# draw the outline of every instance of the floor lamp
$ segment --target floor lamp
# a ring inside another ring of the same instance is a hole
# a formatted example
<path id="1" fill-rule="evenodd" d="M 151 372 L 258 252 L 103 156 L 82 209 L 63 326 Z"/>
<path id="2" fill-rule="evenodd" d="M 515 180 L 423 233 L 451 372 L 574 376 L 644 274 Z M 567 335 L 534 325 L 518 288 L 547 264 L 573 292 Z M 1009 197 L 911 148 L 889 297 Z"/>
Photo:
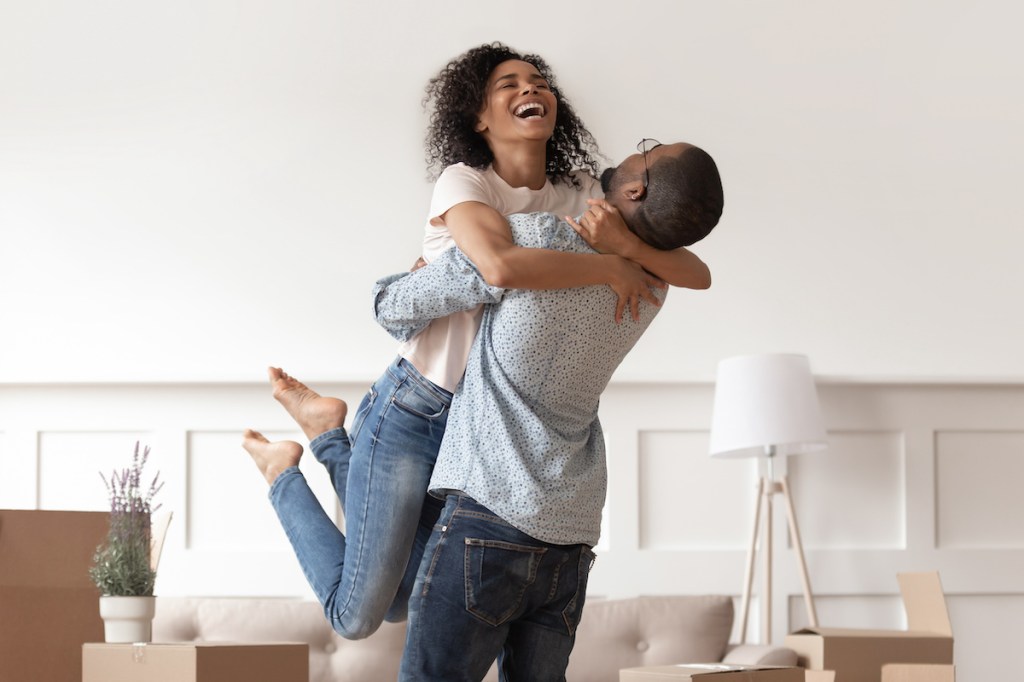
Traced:
<path id="1" fill-rule="evenodd" d="M 774 457 L 825 449 L 826 441 L 815 386 L 806 356 L 787 354 L 766 354 L 729 358 L 721 361 L 718 368 L 710 442 L 710 453 L 712 457 L 735 458 L 761 457 L 767 460 L 759 481 L 752 536 L 748 551 L 741 610 L 740 642 L 745 644 L 756 551 L 761 551 L 763 562 L 761 600 L 761 644 L 771 644 L 772 503 L 776 495 L 783 498 L 792 542 L 798 562 L 810 626 L 817 626 L 817 618 L 787 476 L 775 480 Z"/>

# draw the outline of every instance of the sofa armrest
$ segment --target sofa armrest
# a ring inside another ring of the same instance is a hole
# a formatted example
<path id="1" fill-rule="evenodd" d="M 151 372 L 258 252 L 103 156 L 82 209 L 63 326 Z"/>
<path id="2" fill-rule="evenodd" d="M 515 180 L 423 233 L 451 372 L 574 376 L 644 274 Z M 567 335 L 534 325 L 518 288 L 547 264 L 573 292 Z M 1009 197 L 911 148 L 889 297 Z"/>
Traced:
<path id="1" fill-rule="evenodd" d="M 792 649 L 767 645 L 754 645 L 744 644 L 738 645 L 730 644 L 722 661 L 724 663 L 743 665 L 764 665 L 797 666 L 797 654 Z"/>

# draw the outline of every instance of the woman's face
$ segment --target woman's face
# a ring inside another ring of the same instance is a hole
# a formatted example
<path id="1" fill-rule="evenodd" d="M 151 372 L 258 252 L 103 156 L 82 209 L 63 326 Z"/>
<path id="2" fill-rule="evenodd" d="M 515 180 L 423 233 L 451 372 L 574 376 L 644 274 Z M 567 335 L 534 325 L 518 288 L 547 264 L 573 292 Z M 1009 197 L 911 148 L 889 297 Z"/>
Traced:
<path id="1" fill-rule="evenodd" d="M 502 143 L 511 143 L 526 141 L 546 143 L 554 131 L 557 109 L 556 99 L 547 82 L 533 64 L 518 60 L 508 60 L 498 65 L 488 77 L 483 106 L 479 113 L 476 129 L 485 139 L 492 150 Z"/>

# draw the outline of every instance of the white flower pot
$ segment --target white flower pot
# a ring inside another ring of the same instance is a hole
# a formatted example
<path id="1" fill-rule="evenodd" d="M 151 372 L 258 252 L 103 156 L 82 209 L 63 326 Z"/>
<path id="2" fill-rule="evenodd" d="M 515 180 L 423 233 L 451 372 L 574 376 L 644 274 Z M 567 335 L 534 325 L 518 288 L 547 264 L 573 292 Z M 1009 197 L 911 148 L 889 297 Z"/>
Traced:
<path id="1" fill-rule="evenodd" d="M 127 643 L 150 642 L 152 637 L 152 623 L 155 613 L 155 596 L 100 596 L 100 614 L 104 621 L 105 639 L 106 643 Z"/>

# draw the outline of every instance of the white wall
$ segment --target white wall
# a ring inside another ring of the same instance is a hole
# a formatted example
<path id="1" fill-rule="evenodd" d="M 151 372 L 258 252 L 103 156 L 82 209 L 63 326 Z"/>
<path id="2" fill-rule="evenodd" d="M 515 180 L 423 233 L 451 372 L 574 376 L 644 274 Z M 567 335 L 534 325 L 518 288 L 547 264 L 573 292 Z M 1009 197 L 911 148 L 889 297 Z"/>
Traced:
<path id="1" fill-rule="evenodd" d="M 195 0 L 171 4 L 131 0 L 2 2 L 0 6 L 0 198 L 3 262 L 0 274 L 0 313 L 10 331 L 0 336 L 0 381 L 233 380 L 257 378 L 266 363 L 280 363 L 307 377 L 369 379 L 393 348 L 370 320 L 366 294 L 373 279 L 412 262 L 429 193 L 422 161 L 422 87 L 449 57 L 490 38 L 544 54 L 609 157 L 622 157 L 641 136 L 689 140 L 707 147 L 719 160 L 727 193 L 726 218 L 697 251 L 710 263 L 717 282 L 709 293 L 678 295 L 618 376 L 623 379 L 710 380 L 718 358 L 754 350 L 800 350 L 827 376 L 1024 378 L 1019 300 L 1024 282 L 1017 260 L 1024 243 L 1016 198 L 1024 155 L 1024 93 L 1016 86 L 1024 61 L 1016 34 L 1024 9 L 1009 0 L 976 2 L 652 2 L 626 7 L 620 3 L 314 2 Z"/>

